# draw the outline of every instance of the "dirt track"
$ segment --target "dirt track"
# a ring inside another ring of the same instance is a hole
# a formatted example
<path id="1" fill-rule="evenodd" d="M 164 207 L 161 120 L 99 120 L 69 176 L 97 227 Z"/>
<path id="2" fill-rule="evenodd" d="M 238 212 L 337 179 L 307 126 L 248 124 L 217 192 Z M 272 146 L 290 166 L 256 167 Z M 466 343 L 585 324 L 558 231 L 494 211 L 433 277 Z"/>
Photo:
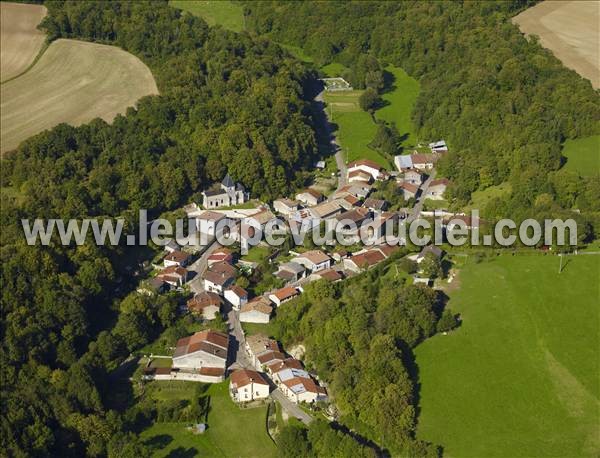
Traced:
<path id="1" fill-rule="evenodd" d="M 578 72 L 581 76 L 590 80 L 594 88 L 600 88 L 600 1 L 545 1 L 528 9 L 516 16 L 513 20 L 526 35 L 536 35 L 540 37 L 540 43 L 545 47 L 551 50 L 557 58 L 561 60 L 565 66 Z"/>
<path id="2" fill-rule="evenodd" d="M 21 74 L 32 63 L 39 52 L 45 40 L 45 34 L 35 28 L 47 13 L 46 7 L 39 5 L 31 5 L 1 2 L 0 7 L 0 83 Z"/>
<path id="3" fill-rule="evenodd" d="M 116 47 L 72 40 L 59 39 L 51 44 L 34 66 L 24 74 L 0 86 L 1 149 L 2 153 L 17 147 L 19 143 L 29 137 L 63 122 L 76 126 L 98 117 L 110 122 L 119 113 L 124 113 L 127 107 L 134 106 L 138 99 L 146 95 L 158 93 L 157 87 L 149 68 L 136 57 Z"/>

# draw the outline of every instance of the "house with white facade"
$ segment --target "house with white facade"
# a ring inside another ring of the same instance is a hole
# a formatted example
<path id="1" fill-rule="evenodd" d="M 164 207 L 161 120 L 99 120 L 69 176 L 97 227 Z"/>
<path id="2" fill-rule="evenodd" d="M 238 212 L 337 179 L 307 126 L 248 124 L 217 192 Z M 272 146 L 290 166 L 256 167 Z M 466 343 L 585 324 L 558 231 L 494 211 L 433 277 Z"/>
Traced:
<path id="1" fill-rule="evenodd" d="M 184 285 L 187 281 L 188 275 L 188 270 L 182 267 L 176 266 L 169 266 L 160 271 L 155 277 L 172 286 L 176 287 L 180 287 Z"/>
<path id="2" fill-rule="evenodd" d="M 303 266 L 312 272 L 315 272 L 321 270 L 328 269 L 331 265 L 332 260 L 327 254 L 320 250 L 311 250 L 300 254 L 291 260 L 297 264 L 299 264 Z"/>
<path id="3" fill-rule="evenodd" d="M 190 374 L 201 375 L 204 368 L 205 375 L 219 375 L 224 376 L 227 362 L 229 339 L 228 334 L 223 333 L 211 330 L 204 330 L 187 337 L 178 340 L 173 357 L 173 367 Z"/>
<path id="4" fill-rule="evenodd" d="M 280 198 L 282 199 L 277 199 L 273 201 L 273 209 L 280 214 L 286 216 L 290 215 L 299 209 L 299 203 L 298 201 L 285 198 Z"/>
<path id="5" fill-rule="evenodd" d="M 324 200 L 324 196 L 319 192 L 315 190 L 309 188 L 295 195 L 296 200 L 308 206 L 314 206 L 318 204 Z"/>
<path id="6" fill-rule="evenodd" d="M 244 305 L 248 302 L 248 294 L 246 290 L 241 287 L 237 285 L 233 285 L 224 291 L 224 296 L 227 301 L 231 304 L 234 310 L 238 310 Z"/>
<path id="7" fill-rule="evenodd" d="M 190 258 L 189 254 L 179 250 L 174 250 L 166 255 L 163 260 L 164 267 L 176 266 L 185 267 L 188 263 Z"/>
<path id="8" fill-rule="evenodd" d="M 273 307 L 270 300 L 264 296 L 260 296 L 249 301 L 240 308 L 239 318 L 240 322 L 257 323 L 268 323 L 273 312 Z"/>
<path id="9" fill-rule="evenodd" d="M 215 319 L 221 308 L 223 302 L 221 297 L 217 294 L 212 292 L 205 291 L 197 294 L 194 297 L 187 301 L 187 309 L 194 314 L 201 315 L 206 320 L 211 320 Z"/>
<path id="10" fill-rule="evenodd" d="M 383 180 L 388 178 L 389 176 L 383 167 L 377 163 L 373 161 L 366 159 L 363 159 L 351 162 L 347 166 L 348 177 L 354 172 L 359 171 L 366 172 L 374 180 Z"/>
<path id="11" fill-rule="evenodd" d="M 328 398 L 326 389 L 318 385 L 312 378 L 298 377 L 294 377 L 284 381 L 279 385 L 283 393 L 294 403 L 312 403 L 322 401 L 326 401 Z"/>
<path id="12" fill-rule="evenodd" d="M 236 274 L 236 268 L 225 262 L 219 262 L 210 266 L 204 274 L 203 278 L 204 282 L 204 290 L 214 292 L 220 295 L 223 295 L 225 290 L 233 284 Z"/>
<path id="13" fill-rule="evenodd" d="M 256 371 L 245 369 L 240 369 L 233 372 L 230 377 L 229 393 L 234 402 L 247 402 L 264 399 L 268 398 L 270 391 L 270 387 L 268 382 L 264 375 Z"/>

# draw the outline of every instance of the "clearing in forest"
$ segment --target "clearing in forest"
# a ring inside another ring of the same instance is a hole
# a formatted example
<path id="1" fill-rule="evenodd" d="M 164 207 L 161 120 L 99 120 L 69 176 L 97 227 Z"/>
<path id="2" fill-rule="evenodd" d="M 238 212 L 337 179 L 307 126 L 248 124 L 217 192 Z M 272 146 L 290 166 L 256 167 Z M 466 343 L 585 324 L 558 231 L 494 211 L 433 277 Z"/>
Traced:
<path id="1" fill-rule="evenodd" d="M 437 335 L 417 347 L 415 352 L 421 386 L 418 437 L 443 446 L 446 455 L 456 457 L 503 457 L 559 456 L 572 457 L 597 456 L 600 452 L 600 380 L 600 315 L 597 301 L 600 294 L 600 255 L 580 255 L 563 259 L 563 271 L 559 274 L 559 257 L 549 255 L 503 256 L 479 263 L 468 262 L 459 274 L 460 287 L 450 292 L 449 306 L 462 317 L 462 326 L 446 335 Z"/>
<path id="2" fill-rule="evenodd" d="M 561 60 L 565 66 L 574 70 L 582 76 L 590 80 L 594 88 L 600 89 L 600 1 L 544 1 L 520 13 L 513 20 L 526 35 L 538 35 L 541 45 L 551 50 L 557 58 Z"/>
<path id="3" fill-rule="evenodd" d="M 47 12 L 45 6 L 0 2 L 0 82 L 4 82 L 21 74 L 31 65 L 41 49 L 45 39 L 45 34 L 36 28 Z"/>
<path id="4" fill-rule="evenodd" d="M 31 69 L 24 74 L 1 85 L 1 149 L 2 153 L 17 147 L 21 141 L 63 122 L 76 126 L 99 117 L 110 123 L 117 114 L 123 113 L 145 95 L 158 94 L 158 90 L 152 74 L 146 65 L 135 56 L 117 47 L 72 40 L 59 39 L 53 42 Z"/>
<path id="5" fill-rule="evenodd" d="M 171 0 L 168 4 L 172 7 L 186 11 L 205 20 L 209 26 L 220 25 L 227 29 L 237 32 L 241 32 L 244 28 L 244 24 L 243 7 L 239 4 L 224 0 L 220 1 L 216 1 L 178 0 Z"/>
<path id="6" fill-rule="evenodd" d="M 576 172 L 584 176 L 588 176 L 600 174 L 600 134 L 593 136 L 572 140 L 568 140 L 564 143 L 562 154 L 566 159 L 565 169 L 571 171 Z"/>

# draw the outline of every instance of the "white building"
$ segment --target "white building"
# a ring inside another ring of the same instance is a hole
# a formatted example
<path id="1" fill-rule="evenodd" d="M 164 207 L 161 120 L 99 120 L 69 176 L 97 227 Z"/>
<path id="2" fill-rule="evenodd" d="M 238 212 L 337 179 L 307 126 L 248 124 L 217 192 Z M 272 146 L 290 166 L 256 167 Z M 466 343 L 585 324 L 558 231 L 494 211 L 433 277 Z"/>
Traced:
<path id="1" fill-rule="evenodd" d="M 311 272 L 315 272 L 321 270 L 328 269 L 331 265 L 331 258 L 321 250 L 313 250 L 302 253 L 293 259 L 292 258 L 292 262 L 299 264 L 310 270 Z"/>
<path id="2" fill-rule="evenodd" d="M 246 290 L 236 285 L 234 285 L 225 290 L 224 295 L 225 299 L 230 303 L 235 310 L 239 310 L 242 306 L 248 302 L 248 294 Z"/>
<path id="3" fill-rule="evenodd" d="M 229 388 L 230 394 L 234 402 L 246 402 L 268 398 L 270 391 L 270 387 L 268 382 L 264 376 L 260 373 L 252 370 L 245 369 L 241 369 L 233 372 L 230 377 L 230 383 Z"/>
<path id="4" fill-rule="evenodd" d="M 205 330 L 179 340 L 177 343 L 175 352 L 173 356 L 173 367 L 197 372 L 202 368 L 210 368 L 221 369 L 224 374 L 227 361 L 229 339 L 228 335 L 220 332 L 209 330 Z"/>
<path id="5" fill-rule="evenodd" d="M 324 196 L 319 192 L 312 189 L 307 189 L 304 191 L 299 193 L 295 196 L 297 200 L 305 204 L 305 205 L 312 206 L 316 205 L 324 200 Z"/>
<path id="6" fill-rule="evenodd" d="M 221 184 L 219 189 L 209 190 L 202 192 L 203 200 L 203 206 L 207 209 L 239 205 L 245 203 L 248 199 L 248 195 L 245 191 L 244 187 L 239 183 L 236 184 L 228 173 Z"/>
<path id="7" fill-rule="evenodd" d="M 347 169 L 349 178 L 354 173 L 360 171 L 367 173 L 374 180 L 378 180 L 387 179 L 387 174 L 385 170 L 382 166 L 375 162 L 367 159 L 362 159 L 360 160 L 354 161 L 348 164 L 348 169 Z"/>
<path id="8" fill-rule="evenodd" d="M 273 207 L 275 211 L 285 216 L 288 216 L 299 209 L 299 201 L 283 198 L 273 201 Z"/>
<path id="9" fill-rule="evenodd" d="M 263 296 L 261 296 L 251 300 L 240 308 L 239 318 L 240 322 L 259 323 L 269 323 L 273 308 L 269 299 Z"/>

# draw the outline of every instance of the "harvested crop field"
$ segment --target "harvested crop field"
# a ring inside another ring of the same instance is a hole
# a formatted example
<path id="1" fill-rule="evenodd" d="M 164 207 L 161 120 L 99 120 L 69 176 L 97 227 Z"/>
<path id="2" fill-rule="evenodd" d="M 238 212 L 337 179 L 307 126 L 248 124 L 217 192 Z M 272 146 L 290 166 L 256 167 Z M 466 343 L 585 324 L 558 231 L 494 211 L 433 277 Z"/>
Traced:
<path id="1" fill-rule="evenodd" d="M 590 80 L 594 88 L 600 88 L 600 1 L 545 1 L 528 9 L 516 16 L 513 20 L 526 35 L 536 35 L 540 37 L 540 43 L 545 47 L 551 50 L 557 58 L 561 60 L 565 66 L 578 72 L 581 76 Z"/>
<path id="2" fill-rule="evenodd" d="M 117 114 L 125 112 L 127 107 L 134 106 L 142 96 L 158 93 L 157 87 L 149 68 L 135 56 L 116 47 L 72 40 L 59 39 L 51 44 L 41 57 L 29 71 L 15 79 L 2 84 L 0 97 L 1 125 L 1 149 L 2 153 L 17 147 L 19 143 L 29 137 L 63 122 L 76 126 L 98 117 L 110 122 Z"/>
<path id="3" fill-rule="evenodd" d="M 36 28 L 48 11 L 42 5 L 32 5 L 1 2 L 0 7 L 1 26 L 0 31 L 0 83 L 10 79 L 25 71 L 32 63 L 42 47 L 45 39 L 45 34 Z"/>

